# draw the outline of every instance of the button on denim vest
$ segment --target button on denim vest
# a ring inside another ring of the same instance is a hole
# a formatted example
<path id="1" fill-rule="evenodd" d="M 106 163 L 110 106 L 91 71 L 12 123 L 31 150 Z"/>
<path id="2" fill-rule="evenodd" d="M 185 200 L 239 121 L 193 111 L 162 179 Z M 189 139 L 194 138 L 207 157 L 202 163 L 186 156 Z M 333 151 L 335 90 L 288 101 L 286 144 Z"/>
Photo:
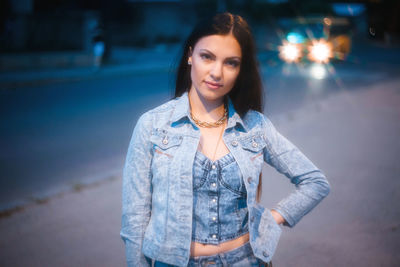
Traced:
<path id="1" fill-rule="evenodd" d="M 122 225 L 120 234 L 125 244 L 127 262 L 128 266 L 149 266 L 146 257 L 177 266 L 185 266 L 189 263 L 192 234 L 193 204 L 193 164 L 200 138 L 200 130 L 191 119 L 188 96 L 186 92 L 183 95 L 147 112 L 140 117 L 134 129 L 127 153 L 123 174 L 122 205 Z M 250 109 L 242 118 L 236 111 L 230 99 L 228 99 L 228 121 L 222 139 L 240 168 L 247 194 L 246 201 L 249 216 L 248 225 L 251 246 L 255 256 L 265 262 L 270 262 L 276 249 L 281 233 L 281 228 L 274 219 L 269 209 L 260 205 L 256 200 L 260 174 L 264 163 L 269 164 L 295 185 L 293 192 L 279 202 L 272 208 L 281 214 L 289 227 L 295 226 L 300 219 L 309 212 L 329 193 L 330 187 L 324 175 L 301 151 L 278 132 L 269 119 L 259 112 Z"/>
<path id="2" fill-rule="evenodd" d="M 192 241 L 208 244 L 218 244 L 235 238 L 248 232 L 248 213 L 246 199 L 246 190 L 239 167 L 231 153 L 227 154 L 221 158 L 213 162 L 198 150 L 194 159 L 193 172 L 193 206 Z"/>

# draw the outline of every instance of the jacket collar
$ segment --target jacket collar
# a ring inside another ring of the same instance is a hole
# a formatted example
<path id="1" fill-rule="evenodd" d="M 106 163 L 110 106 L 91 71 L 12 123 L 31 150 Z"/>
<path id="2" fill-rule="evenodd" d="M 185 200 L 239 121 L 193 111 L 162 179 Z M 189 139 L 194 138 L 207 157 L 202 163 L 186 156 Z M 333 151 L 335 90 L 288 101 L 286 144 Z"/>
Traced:
<path id="1" fill-rule="evenodd" d="M 186 91 L 181 97 L 176 98 L 176 103 L 175 108 L 172 115 L 172 122 L 176 122 L 184 118 L 191 120 L 190 115 L 190 108 L 188 94 Z M 235 127 L 238 123 L 247 133 L 248 130 L 243 121 L 239 115 L 236 111 L 230 98 L 228 96 L 228 124 L 226 128 L 226 129 Z"/>

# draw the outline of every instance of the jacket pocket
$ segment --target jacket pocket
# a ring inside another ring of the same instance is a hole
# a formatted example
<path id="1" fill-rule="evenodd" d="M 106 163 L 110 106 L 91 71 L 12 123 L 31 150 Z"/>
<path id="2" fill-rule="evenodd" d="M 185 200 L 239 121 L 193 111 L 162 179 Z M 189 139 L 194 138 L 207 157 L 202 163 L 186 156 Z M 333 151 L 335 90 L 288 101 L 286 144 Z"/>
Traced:
<path id="1" fill-rule="evenodd" d="M 264 157 L 264 148 L 266 147 L 266 143 L 265 141 L 262 133 L 257 133 L 252 135 L 241 140 L 240 141 L 241 146 L 246 153 L 247 156 L 251 163 L 252 163 L 258 168 L 259 168 L 261 172 L 261 169 Z"/>
<path id="2" fill-rule="evenodd" d="M 154 180 L 161 179 L 167 177 L 170 168 L 173 160 L 182 142 L 183 136 L 171 134 L 164 130 L 156 129 L 150 137 L 150 141 L 152 142 L 153 146 L 153 156 L 151 166 L 151 170 Z"/>
<path id="3" fill-rule="evenodd" d="M 158 129 L 156 129 L 154 133 L 151 135 L 150 140 L 154 145 L 154 149 L 156 153 L 159 153 L 164 154 L 168 156 L 172 156 L 173 155 L 168 153 L 168 150 L 181 144 L 183 138 L 184 137 L 175 135 L 167 134 L 169 133 L 164 130 Z"/>
<path id="4" fill-rule="evenodd" d="M 263 150 L 263 149 L 266 145 L 266 143 L 263 137 L 262 133 L 259 133 L 246 137 L 241 140 L 240 141 L 242 148 L 246 150 L 251 152 L 256 153 Z"/>

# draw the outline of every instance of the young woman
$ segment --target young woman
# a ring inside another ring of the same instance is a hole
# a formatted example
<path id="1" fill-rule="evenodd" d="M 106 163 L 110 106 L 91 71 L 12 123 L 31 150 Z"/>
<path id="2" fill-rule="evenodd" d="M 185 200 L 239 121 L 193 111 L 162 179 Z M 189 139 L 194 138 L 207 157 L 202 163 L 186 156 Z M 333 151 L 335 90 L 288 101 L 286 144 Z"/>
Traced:
<path id="1" fill-rule="evenodd" d="M 186 42 L 177 75 L 175 98 L 168 102 L 142 115 L 136 125 L 128 150 L 123 177 L 123 208 L 121 236 L 125 243 L 128 266 L 236 266 L 269 266 L 281 233 L 281 224 L 292 227 L 329 193 L 330 187 L 322 172 L 292 144 L 276 131 L 270 120 L 262 114 L 262 86 L 255 56 L 255 49 L 249 26 L 240 16 L 224 13 L 198 24 Z M 262 166 L 266 162 L 288 177 L 297 189 L 271 209 L 264 208 L 257 202 Z"/>

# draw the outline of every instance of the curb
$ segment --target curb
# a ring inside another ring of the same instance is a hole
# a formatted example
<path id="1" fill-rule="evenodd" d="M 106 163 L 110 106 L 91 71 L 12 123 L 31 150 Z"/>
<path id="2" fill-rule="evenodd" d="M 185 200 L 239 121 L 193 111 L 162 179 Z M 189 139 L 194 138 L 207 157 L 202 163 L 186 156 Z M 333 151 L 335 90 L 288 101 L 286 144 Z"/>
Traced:
<path id="1" fill-rule="evenodd" d="M 172 64 L 163 62 L 158 62 L 160 63 L 147 65 L 127 64 L 123 65 L 107 66 L 96 68 L 96 67 L 73 69 L 52 70 L 24 72 L 21 76 L 21 72 L 0 73 L 0 89 L 14 89 L 22 87 L 29 87 L 57 83 L 74 82 L 88 80 L 98 79 L 102 78 L 123 76 L 135 74 L 142 74 L 162 72 L 169 72 L 172 68 Z"/>

